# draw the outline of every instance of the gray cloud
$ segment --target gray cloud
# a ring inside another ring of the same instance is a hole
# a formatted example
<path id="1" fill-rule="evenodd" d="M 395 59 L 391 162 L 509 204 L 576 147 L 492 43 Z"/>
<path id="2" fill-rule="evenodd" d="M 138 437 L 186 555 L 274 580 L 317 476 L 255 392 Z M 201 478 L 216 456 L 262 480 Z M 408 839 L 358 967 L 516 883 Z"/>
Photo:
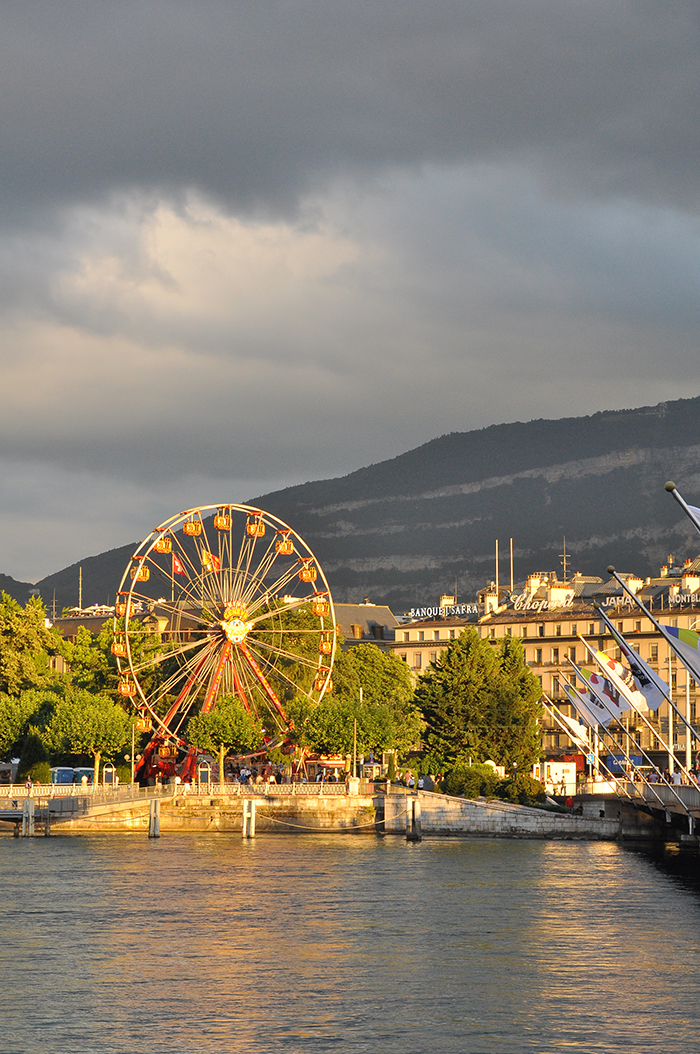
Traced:
<path id="1" fill-rule="evenodd" d="M 525 3 L 403 1 L 400 5 L 323 0 L 250 4 L 247 0 L 191 3 L 75 0 L 72 4 L 3 4 L 0 52 L 0 108 L 4 145 L 0 164 L 0 185 L 17 201 L 76 201 L 118 188 L 153 187 L 176 195 L 188 185 L 248 208 L 289 206 L 328 176 L 421 164 L 514 159 L 529 163 L 561 194 L 580 188 L 698 206 L 698 96 L 700 65 L 697 5 L 693 3 L 535 0 Z"/>
<path id="2" fill-rule="evenodd" d="M 0 527 L 6 572 L 35 578 L 84 555 L 144 534 L 176 508 L 223 498 L 242 500 L 291 482 L 341 473 L 399 453 L 439 434 L 507 420 L 562 416 L 697 394 L 699 258 L 697 122 L 700 67 L 697 8 L 690 3 L 604 2 L 367 2 L 76 2 L 5 4 L 0 9 L 0 202 L 0 373 L 4 405 L 0 421 Z"/>

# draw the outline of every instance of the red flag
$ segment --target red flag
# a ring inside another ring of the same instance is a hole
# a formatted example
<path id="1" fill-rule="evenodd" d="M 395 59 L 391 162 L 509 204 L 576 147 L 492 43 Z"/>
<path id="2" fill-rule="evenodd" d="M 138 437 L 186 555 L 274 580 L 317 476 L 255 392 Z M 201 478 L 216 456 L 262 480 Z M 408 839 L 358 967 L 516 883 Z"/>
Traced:
<path id="1" fill-rule="evenodd" d="M 173 554 L 173 561 L 172 566 L 173 570 L 173 574 L 183 575 L 184 576 L 186 575 L 186 571 L 182 563 L 176 554 Z"/>
<path id="2" fill-rule="evenodd" d="M 213 554 L 211 556 L 213 569 L 218 572 L 221 567 L 221 563 L 220 558 Z"/>

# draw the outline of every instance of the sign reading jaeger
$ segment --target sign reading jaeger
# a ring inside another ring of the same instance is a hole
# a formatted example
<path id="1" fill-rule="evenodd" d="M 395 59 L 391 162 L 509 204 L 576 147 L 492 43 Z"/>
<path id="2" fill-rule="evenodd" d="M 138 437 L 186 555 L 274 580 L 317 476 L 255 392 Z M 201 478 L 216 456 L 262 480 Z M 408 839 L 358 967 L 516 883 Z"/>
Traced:
<path id="1" fill-rule="evenodd" d="M 431 607 L 411 608 L 409 614 L 411 618 L 416 619 L 470 615 L 479 613 L 477 604 L 458 604 L 445 607 Z"/>

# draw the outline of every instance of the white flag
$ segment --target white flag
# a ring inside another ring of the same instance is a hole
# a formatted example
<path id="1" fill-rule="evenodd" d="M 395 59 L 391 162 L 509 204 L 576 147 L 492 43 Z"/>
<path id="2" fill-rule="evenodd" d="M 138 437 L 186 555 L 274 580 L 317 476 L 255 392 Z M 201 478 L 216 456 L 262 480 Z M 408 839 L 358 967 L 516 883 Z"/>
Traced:
<path id="1" fill-rule="evenodd" d="M 601 617 L 619 646 L 628 664 L 637 689 L 644 697 L 649 710 L 656 711 L 669 694 L 669 688 L 665 681 L 656 673 L 626 641 L 613 625 L 602 610 L 598 609 Z"/>

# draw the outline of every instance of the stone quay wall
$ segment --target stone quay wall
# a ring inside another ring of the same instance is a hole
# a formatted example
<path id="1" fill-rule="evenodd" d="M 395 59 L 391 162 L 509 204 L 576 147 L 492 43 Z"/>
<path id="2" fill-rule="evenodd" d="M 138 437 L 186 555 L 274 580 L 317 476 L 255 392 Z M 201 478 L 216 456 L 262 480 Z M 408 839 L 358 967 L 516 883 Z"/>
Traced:
<path id="1" fill-rule="evenodd" d="M 235 794 L 163 794 L 160 810 L 160 831 L 164 834 L 177 831 L 242 833 L 245 800 L 256 801 L 255 829 L 257 834 L 280 833 L 293 834 L 336 833 L 407 835 L 407 815 L 419 814 L 421 836 L 482 837 L 598 840 L 631 839 L 649 840 L 660 837 L 657 821 L 617 799 L 588 801 L 583 815 L 560 814 L 498 801 L 469 800 L 423 791 L 415 793 L 392 787 L 389 794 L 369 794 L 297 795 L 277 793 Z M 146 832 L 149 821 L 148 801 L 124 802 L 115 810 L 104 804 L 84 816 L 56 824 L 55 833 L 81 833 L 119 831 Z"/>
<path id="2" fill-rule="evenodd" d="M 617 801 L 612 815 L 603 817 L 561 814 L 499 801 L 469 800 L 428 792 L 419 792 L 421 834 L 425 835 L 555 839 L 616 840 L 624 835 L 621 811 Z M 386 795 L 384 803 L 384 825 L 386 833 L 405 834 L 411 796 L 398 793 Z"/>

